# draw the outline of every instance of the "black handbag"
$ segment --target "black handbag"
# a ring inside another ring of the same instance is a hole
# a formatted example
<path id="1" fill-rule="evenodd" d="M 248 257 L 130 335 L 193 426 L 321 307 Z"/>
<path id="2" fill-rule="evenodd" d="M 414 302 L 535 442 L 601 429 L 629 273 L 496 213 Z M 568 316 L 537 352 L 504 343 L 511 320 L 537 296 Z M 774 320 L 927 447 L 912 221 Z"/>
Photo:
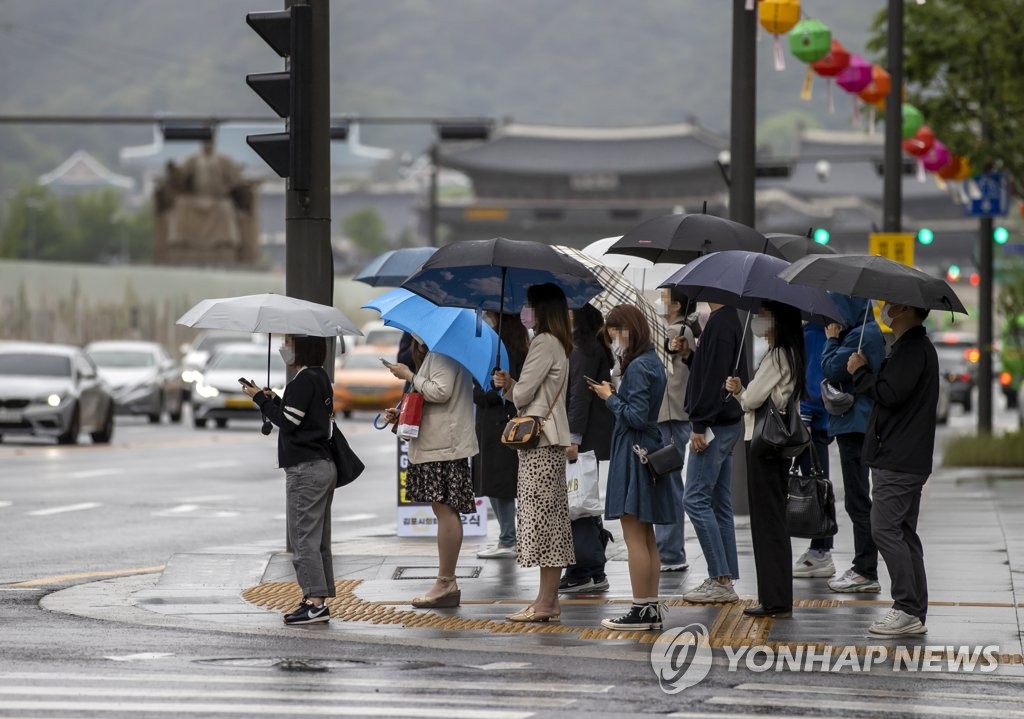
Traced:
<path id="1" fill-rule="evenodd" d="M 826 478 L 818 460 L 814 447 L 810 445 L 808 450 L 811 454 L 811 466 L 809 474 L 805 476 L 801 474 L 797 461 L 793 462 L 789 472 L 786 511 L 788 530 L 791 537 L 811 539 L 824 539 L 835 535 L 838 531 L 834 491 L 830 480 Z"/>
<path id="2" fill-rule="evenodd" d="M 762 405 L 755 410 L 755 423 L 750 448 L 752 454 L 759 457 L 792 459 L 799 456 L 809 446 L 811 439 L 810 433 L 800 416 L 799 404 L 795 392 L 790 398 L 784 414 L 777 408 L 770 394 Z"/>
<path id="3" fill-rule="evenodd" d="M 361 475 L 365 468 L 364 464 L 354 452 L 336 423 L 332 420 L 332 430 L 331 435 L 326 441 L 328 449 L 337 471 L 337 479 L 336 488 L 348 485 Z"/>
<path id="4" fill-rule="evenodd" d="M 684 464 L 684 458 L 680 450 L 671 441 L 665 446 L 652 451 L 645 448 L 638 442 L 632 446 L 632 451 L 638 456 L 640 461 L 648 470 L 652 483 L 656 483 L 658 479 L 674 472 L 681 470 Z"/>

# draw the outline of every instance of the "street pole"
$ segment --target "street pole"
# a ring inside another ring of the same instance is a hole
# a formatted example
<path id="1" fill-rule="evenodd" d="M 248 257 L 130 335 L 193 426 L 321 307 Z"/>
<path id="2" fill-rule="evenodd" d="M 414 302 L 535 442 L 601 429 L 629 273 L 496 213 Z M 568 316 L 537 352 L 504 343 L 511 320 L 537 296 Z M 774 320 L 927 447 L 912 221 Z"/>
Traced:
<path id="1" fill-rule="evenodd" d="M 756 85 L 757 13 L 746 8 L 746 0 L 733 0 L 732 57 L 731 80 L 729 213 L 731 219 L 751 227 L 755 226 Z M 747 471 L 744 442 L 740 441 L 733 450 L 732 505 L 735 514 L 750 514 L 746 480 Z M 752 341 L 746 341 L 745 346 L 745 361 L 748 368 L 752 365 Z"/>
<path id="2" fill-rule="evenodd" d="M 329 72 L 329 0 L 286 0 L 285 6 L 310 5 L 312 14 L 311 47 L 293 49 L 293 54 L 304 53 L 309 55 L 312 71 L 309 92 L 311 132 L 297 136 L 307 138 L 298 150 L 301 155 L 300 161 L 310 168 L 309 189 L 295 189 L 291 178 L 287 180 L 286 199 L 286 267 L 285 274 L 286 296 L 333 306 L 334 271 L 331 241 L 330 170 L 330 95 Z M 329 349 L 324 366 L 329 375 L 333 377 L 334 359 L 334 340 L 328 340 Z"/>
<path id="3" fill-rule="evenodd" d="M 887 57 L 888 70 L 891 80 L 891 88 L 886 101 L 885 116 L 884 173 L 884 197 L 883 228 L 885 232 L 900 232 L 902 216 L 902 101 L 903 76 L 904 32 L 903 18 L 904 14 L 903 0 L 888 0 L 887 37 L 888 42 Z"/>
<path id="4" fill-rule="evenodd" d="M 977 377 L 978 392 L 977 423 L 978 434 L 990 435 L 992 431 L 992 414 L 993 404 L 992 387 L 993 307 L 994 261 L 993 234 L 994 226 L 993 217 L 980 217 L 979 224 L 979 306 L 978 320 L 979 362 Z M 983 144 L 990 145 L 993 140 L 991 125 L 982 118 L 980 132 Z"/>

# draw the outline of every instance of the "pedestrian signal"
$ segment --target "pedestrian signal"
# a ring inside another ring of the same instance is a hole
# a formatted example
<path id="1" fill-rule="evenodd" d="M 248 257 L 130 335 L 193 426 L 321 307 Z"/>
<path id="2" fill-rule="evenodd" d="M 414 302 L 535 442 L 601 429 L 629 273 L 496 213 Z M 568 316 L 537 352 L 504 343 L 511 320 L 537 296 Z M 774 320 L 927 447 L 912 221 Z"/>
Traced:
<path id="1" fill-rule="evenodd" d="M 1009 239 L 1009 231 L 1006 227 L 998 226 L 993 229 L 993 239 L 998 244 L 1006 244 Z"/>
<path id="2" fill-rule="evenodd" d="M 934 240 L 934 232 L 928 228 L 921 228 L 917 234 L 917 239 L 920 244 L 925 245 L 930 245 Z"/>
<path id="3" fill-rule="evenodd" d="M 830 232 L 825 228 L 818 228 L 814 230 L 813 237 L 814 241 L 819 244 L 826 245 L 830 240 Z"/>

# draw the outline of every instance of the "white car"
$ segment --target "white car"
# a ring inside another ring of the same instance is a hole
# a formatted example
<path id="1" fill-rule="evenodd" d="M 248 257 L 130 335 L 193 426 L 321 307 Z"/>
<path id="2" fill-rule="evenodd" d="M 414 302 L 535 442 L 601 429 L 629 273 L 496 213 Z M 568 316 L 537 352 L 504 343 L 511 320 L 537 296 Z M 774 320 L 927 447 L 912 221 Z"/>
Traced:
<path id="1" fill-rule="evenodd" d="M 267 384 L 268 348 L 251 342 L 220 345 L 210 358 L 195 382 L 191 399 L 194 427 L 203 428 L 211 418 L 219 428 L 225 427 L 230 419 L 242 419 L 257 420 L 261 417 L 258 407 L 242 390 L 238 380 L 242 377 L 253 380 L 260 388 Z M 277 350 L 270 352 L 270 386 L 278 395 L 282 395 L 286 377 L 286 366 Z"/>
<path id="2" fill-rule="evenodd" d="M 260 336 L 242 332 L 215 330 L 203 330 L 198 334 L 190 345 L 182 345 L 181 350 L 183 356 L 181 377 L 185 385 L 185 399 L 188 400 L 195 382 L 201 375 L 204 367 L 213 352 L 220 346 L 226 344 L 250 342 L 256 342 Z M 266 337 L 262 336 L 262 341 L 266 342 Z"/>
<path id="3" fill-rule="evenodd" d="M 97 366 L 100 375 L 110 386 L 113 391 L 117 412 L 121 414 L 146 415 L 151 423 L 159 423 L 162 415 L 166 411 L 171 422 L 181 422 L 182 415 L 184 388 L 179 368 L 166 350 L 159 343 L 142 341 L 102 341 L 88 344 L 84 350 Z"/>
<path id="4" fill-rule="evenodd" d="M 59 444 L 75 444 L 82 431 L 89 432 L 94 443 L 109 443 L 113 433 L 115 408 L 112 394 L 93 363 L 80 348 L 67 345 L 24 342 L 0 342 L 0 435 L 24 435 L 56 438 Z"/>

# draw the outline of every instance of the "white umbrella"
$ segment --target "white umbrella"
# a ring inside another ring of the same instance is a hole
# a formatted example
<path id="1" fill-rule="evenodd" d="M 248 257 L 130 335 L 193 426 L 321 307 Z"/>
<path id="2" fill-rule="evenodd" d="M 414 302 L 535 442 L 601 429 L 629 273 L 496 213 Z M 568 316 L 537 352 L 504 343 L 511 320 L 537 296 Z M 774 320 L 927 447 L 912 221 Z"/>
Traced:
<path id="1" fill-rule="evenodd" d="M 621 237 L 611 237 L 595 241 L 582 249 L 583 253 L 599 260 L 605 265 L 613 269 L 620 270 L 623 276 L 643 292 L 652 291 L 656 293 L 659 286 L 670 276 L 682 266 L 678 264 L 668 263 L 660 263 L 656 264 L 640 257 L 620 254 L 606 254 L 607 250 L 618 241 Z"/>
<path id="2" fill-rule="evenodd" d="M 336 308 L 283 295 L 263 294 L 202 300 L 177 320 L 177 324 L 190 327 L 326 337 L 362 334 L 353 322 L 340 310 Z"/>

